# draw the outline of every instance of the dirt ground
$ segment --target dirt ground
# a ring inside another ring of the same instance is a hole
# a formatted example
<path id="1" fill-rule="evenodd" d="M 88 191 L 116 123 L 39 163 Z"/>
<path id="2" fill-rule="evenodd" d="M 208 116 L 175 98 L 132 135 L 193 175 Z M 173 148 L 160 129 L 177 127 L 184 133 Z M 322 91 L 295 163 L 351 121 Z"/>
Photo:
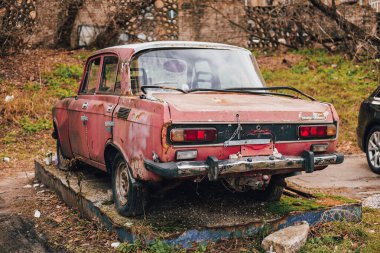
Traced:
<path id="1" fill-rule="evenodd" d="M 34 174 L 33 159 L 7 163 L 0 162 L 0 172 L 8 171 L 8 173 L 2 173 L 0 177 L 0 252 L 113 252 L 114 250 L 111 246 L 112 242 L 117 242 L 117 238 L 116 234 L 109 232 L 98 221 L 88 221 L 82 217 L 77 211 L 69 208 L 66 204 L 59 200 L 57 196 L 44 186 L 34 180 Z M 35 211 L 40 212 L 40 218 L 35 217 Z"/>

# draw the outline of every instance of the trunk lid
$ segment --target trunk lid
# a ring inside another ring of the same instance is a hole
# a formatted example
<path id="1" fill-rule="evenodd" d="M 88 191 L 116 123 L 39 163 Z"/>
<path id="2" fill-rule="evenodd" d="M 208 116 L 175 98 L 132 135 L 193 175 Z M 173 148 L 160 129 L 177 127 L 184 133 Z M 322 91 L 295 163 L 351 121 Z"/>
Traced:
<path id="1" fill-rule="evenodd" d="M 173 93 L 155 93 L 155 97 L 168 103 L 172 122 L 215 123 L 237 123 L 237 113 L 241 123 L 295 123 L 299 122 L 306 123 L 308 122 L 319 123 L 333 122 L 333 117 L 329 105 L 320 102 L 276 96 L 226 93 L 193 93 L 189 94 Z"/>

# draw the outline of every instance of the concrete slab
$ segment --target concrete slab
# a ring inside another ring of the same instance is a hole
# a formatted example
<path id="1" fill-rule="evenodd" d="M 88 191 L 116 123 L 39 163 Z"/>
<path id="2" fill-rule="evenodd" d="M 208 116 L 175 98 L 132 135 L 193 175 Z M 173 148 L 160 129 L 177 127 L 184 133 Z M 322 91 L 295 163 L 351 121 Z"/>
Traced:
<path id="1" fill-rule="evenodd" d="M 149 240 L 160 239 L 170 244 L 175 244 L 187 247 L 196 242 L 253 236 L 264 229 L 273 231 L 290 226 L 301 221 L 306 221 L 311 225 L 321 222 L 336 220 L 361 221 L 361 203 L 337 206 L 310 211 L 298 212 L 281 215 L 268 211 L 267 206 L 254 200 L 251 195 L 230 193 L 219 185 L 207 184 L 203 185 L 194 183 L 168 192 L 165 197 L 155 196 L 149 200 L 149 208 L 142 217 L 129 218 L 118 215 L 109 199 L 110 179 L 106 174 L 90 168 L 84 168 L 78 171 L 70 172 L 64 172 L 57 169 L 53 166 L 46 166 L 36 160 L 35 165 L 36 178 L 58 194 L 61 199 L 71 206 L 78 209 L 82 214 L 90 219 L 97 219 L 105 225 L 108 229 L 116 231 L 121 241 Z"/>
<path id="2" fill-rule="evenodd" d="M 286 179 L 291 183 L 307 189 L 319 189 L 323 191 L 327 191 L 354 198 L 361 199 L 380 192 L 380 175 L 374 173 L 369 169 L 365 155 L 352 155 L 350 156 L 346 156 L 344 163 L 337 165 L 332 165 L 321 171 L 317 171 L 310 174 L 303 173 L 300 175 Z"/>

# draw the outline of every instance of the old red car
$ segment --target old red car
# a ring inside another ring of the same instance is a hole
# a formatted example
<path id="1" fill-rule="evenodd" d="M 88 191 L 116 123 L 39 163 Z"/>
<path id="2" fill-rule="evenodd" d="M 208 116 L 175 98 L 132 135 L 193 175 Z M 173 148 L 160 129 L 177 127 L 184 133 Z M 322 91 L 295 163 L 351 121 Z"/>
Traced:
<path id="1" fill-rule="evenodd" d="M 343 155 L 335 153 L 339 121 L 337 113 L 331 104 L 316 101 L 311 97 L 291 87 L 266 87 L 255 59 L 249 51 L 241 48 L 222 44 L 190 42 L 153 42 L 112 47 L 95 52 L 87 61 L 77 96 L 61 99 L 53 109 L 54 128 L 53 137 L 57 139 L 58 167 L 65 170 L 67 161 L 74 158 L 112 174 L 112 183 L 115 206 L 120 213 L 128 216 L 141 214 L 150 186 L 182 180 L 219 180 L 235 191 L 250 191 L 268 201 L 274 201 L 280 198 L 285 184 L 283 179 L 301 171 L 311 172 L 323 169 L 328 165 L 343 163 Z"/>

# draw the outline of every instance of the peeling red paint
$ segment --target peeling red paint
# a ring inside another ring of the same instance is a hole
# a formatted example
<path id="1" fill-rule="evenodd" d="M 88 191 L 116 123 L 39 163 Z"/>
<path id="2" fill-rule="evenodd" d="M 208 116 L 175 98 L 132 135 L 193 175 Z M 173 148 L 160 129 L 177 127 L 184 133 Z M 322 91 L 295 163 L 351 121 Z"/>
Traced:
<path id="1" fill-rule="evenodd" d="M 118 148 L 131 168 L 134 177 L 146 181 L 159 181 L 161 177 L 147 170 L 144 166 L 144 159 L 153 160 L 153 153 L 157 155 L 162 163 L 176 161 L 175 155 L 177 151 L 192 150 L 198 150 L 197 161 L 204 161 L 210 156 L 214 156 L 220 160 L 229 159 L 232 155 L 249 156 L 257 156 L 272 155 L 275 149 L 284 155 L 300 156 L 304 150 L 310 150 L 311 144 L 328 144 L 327 153 L 333 153 L 336 148 L 337 139 L 299 141 L 298 139 L 279 142 L 272 140 L 271 144 L 258 144 L 234 146 L 225 146 L 221 143 L 210 145 L 175 145 L 168 142 L 168 128 L 174 124 L 200 124 L 210 126 L 214 124 L 237 124 L 237 115 L 239 115 L 239 124 L 275 124 L 337 124 L 339 119 L 333 105 L 312 101 L 275 96 L 216 92 L 198 92 L 186 94 L 178 93 L 155 93 L 148 99 L 137 96 L 132 96 L 129 78 L 129 66 L 124 64 L 129 62 L 138 47 L 127 46 L 100 50 L 91 57 L 99 57 L 112 54 L 117 55 L 124 67 L 121 74 L 120 93 L 114 94 L 98 94 L 90 95 L 79 93 L 76 98 L 66 98 L 56 104 L 54 112 L 54 118 L 64 154 L 68 157 L 79 157 L 83 160 L 99 168 L 104 169 L 105 160 L 104 151 L 107 143 L 111 143 Z M 122 117 L 118 114 L 120 110 L 129 111 L 128 115 Z M 106 122 L 111 122 L 112 126 L 106 127 Z M 83 109 L 84 103 L 88 103 L 88 108 Z M 252 131 L 253 135 L 261 132 Z M 320 118 L 313 118 L 316 114 Z"/>

